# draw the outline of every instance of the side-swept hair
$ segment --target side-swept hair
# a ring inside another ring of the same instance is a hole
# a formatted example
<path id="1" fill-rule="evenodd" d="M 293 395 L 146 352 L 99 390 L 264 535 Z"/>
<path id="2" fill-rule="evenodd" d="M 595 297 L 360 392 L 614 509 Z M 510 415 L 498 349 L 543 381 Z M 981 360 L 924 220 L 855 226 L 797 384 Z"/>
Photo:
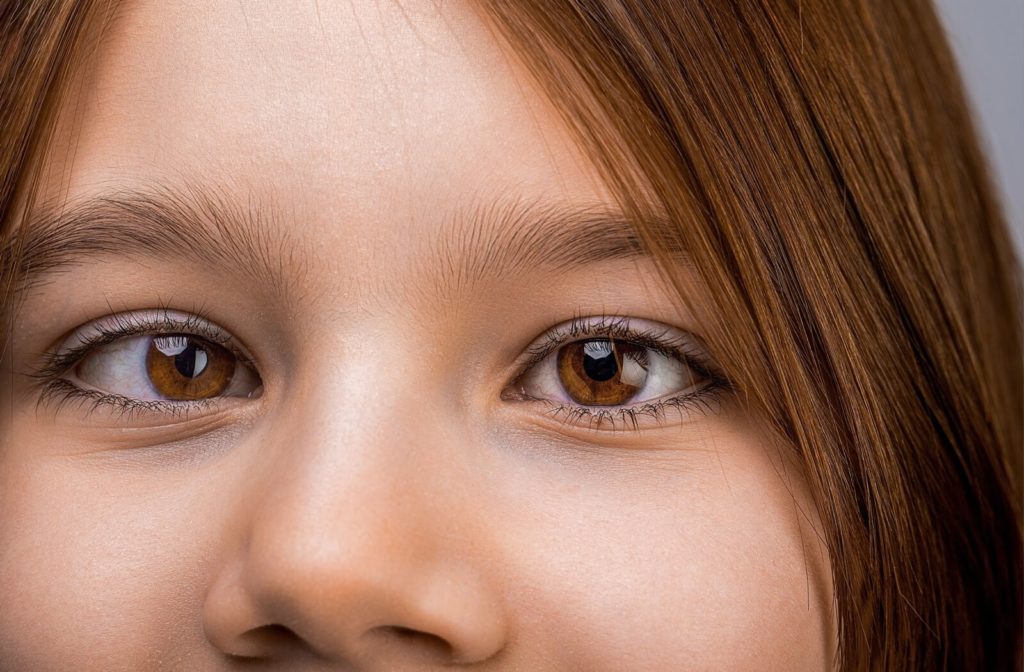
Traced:
<path id="1" fill-rule="evenodd" d="M 671 242 L 649 232 L 645 239 L 654 249 L 685 248 L 712 295 L 710 344 L 754 412 L 801 456 L 823 522 L 834 574 L 842 668 L 861 670 L 1016 669 L 1021 649 L 1022 615 L 1020 483 L 1024 433 L 1024 382 L 1018 273 L 1008 234 L 977 143 L 960 81 L 939 21 L 927 0 L 682 0 L 483 0 L 480 4 L 499 34 L 539 80 L 641 229 L 643 209 L 656 209 L 677 222 Z M 673 279 L 672 258 L 662 254 L 664 274 Z"/>

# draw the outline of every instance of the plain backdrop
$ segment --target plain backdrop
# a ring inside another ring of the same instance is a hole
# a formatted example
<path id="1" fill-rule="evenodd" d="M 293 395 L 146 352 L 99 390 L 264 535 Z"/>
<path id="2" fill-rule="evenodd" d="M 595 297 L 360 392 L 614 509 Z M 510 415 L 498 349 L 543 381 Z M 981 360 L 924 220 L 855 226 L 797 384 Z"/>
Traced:
<path id="1" fill-rule="evenodd" d="M 934 0 L 945 22 L 949 37 L 960 63 L 960 68 L 972 100 L 975 116 L 990 163 L 1001 190 L 1007 218 L 1016 238 L 1018 254 L 1024 258 L 1024 0 Z"/>

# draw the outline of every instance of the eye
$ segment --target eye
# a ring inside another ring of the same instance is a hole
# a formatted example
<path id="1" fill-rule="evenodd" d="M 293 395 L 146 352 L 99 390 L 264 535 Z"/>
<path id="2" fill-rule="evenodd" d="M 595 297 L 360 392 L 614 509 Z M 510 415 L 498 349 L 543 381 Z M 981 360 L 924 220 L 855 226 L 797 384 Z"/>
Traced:
<path id="1" fill-rule="evenodd" d="M 54 352 L 47 355 L 44 364 L 33 376 L 40 384 L 42 402 L 52 403 L 59 411 L 70 401 L 82 401 L 89 414 L 107 406 L 116 410 L 118 418 L 129 419 L 144 415 L 172 416 L 210 409 L 212 405 L 226 398 L 252 399 L 262 395 L 263 382 L 245 348 L 227 331 L 197 314 L 161 309 L 109 315 L 76 329 Z"/>
<path id="2" fill-rule="evenodd" d="M 585 406 L 623 406 L 657 399 L 675 393 L 698 388 L 708 381 L 708 377 L 696 372 L 684 362 L 656 351 L 649 347 L 614 338 L 600 338 L 577 341 L 561 346 L 520 379 L 519 386 L 524 395 L 559 402 L 569 402 Z"/>
<path id="3" fill-rule="evenodd" d="M 571 421 L 586 420 L 595 428 L 601 428 L 605 420 L 612 429 L 622 419 L 628 427 L 639 428 L 641 416 L 650 416 L 662 421 L 667 409 L 712 411 L 711 399 L 731 389 L 729 381 L 721 375 L 700 340 L 688 332 L 644 320 L 603 316 L 577 319 L 551 329 L 527 350 L 528 361 L 522 365 L 521 373 L 502 394 L 504 400 L 544 402 L 551 415 L 563 415 Z"/>
<path id="4" fill-rule="evenodd" d="M 228 349 L 201 337 L 187 334 L 161 334 L 126 337 L 92 349 L 73 369 L 71 381 L 105 393 L 142 401 L 196 401 L 225 396 L 246 397 L 255 395 L 260 386 L 259 378 L 251 368 Z"/>

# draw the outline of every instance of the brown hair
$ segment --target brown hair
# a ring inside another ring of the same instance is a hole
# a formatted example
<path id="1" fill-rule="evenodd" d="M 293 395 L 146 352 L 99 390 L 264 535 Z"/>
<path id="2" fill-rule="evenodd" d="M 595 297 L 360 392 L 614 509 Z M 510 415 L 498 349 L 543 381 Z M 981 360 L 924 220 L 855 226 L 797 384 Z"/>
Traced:
<path id="1" fill-rule="evenodd" d="M 833 569 L 840 641 L 839 661 L 845 669 L 1011 669 L 1020 663 L 1022 614 L 1020 493 L 1024 367 L 1016 261 L 972 129 L 970 116 L 940 24 L 927 1 L 667 0 L 480 0 L 479 7 L 501 37 L 537 77 L 595 162 L 686 301 L 667 251 L 684 246 L 714 301 L 707 339 L 751 410 L 801 456 L 823 523 Z M 24 187 L 29 159 L 44 137 L 60 74 L 67 67 L 89 3 L 34 0 L 0 9 L 1 234 L 13 235 L 15 194 Z M 670 242 L 641 224 L 651 209 L 679 221 Z M 13 263 L 0 270 L 10 304 Z"/>

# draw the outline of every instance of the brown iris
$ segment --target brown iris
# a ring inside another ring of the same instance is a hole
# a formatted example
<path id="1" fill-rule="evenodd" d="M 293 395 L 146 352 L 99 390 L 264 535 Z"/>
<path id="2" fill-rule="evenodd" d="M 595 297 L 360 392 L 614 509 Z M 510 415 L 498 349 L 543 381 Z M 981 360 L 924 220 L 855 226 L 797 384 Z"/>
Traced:
<path id="1" fill-rule="evenodd" d="M 557 366 L 560 382 L 573 400 L 579 404 L 593 406 L 612 406 L 626 404 L 643 386 L 647 376 L 648 362 L 647 348 L 616 339 L 592 339 L 568 344 L 558 351 Z"/>
<path id="2" fill-rule="evenodd" d="M 169 400 L 196 400 L 210 398 L 221 394 L 228 386 L 235 372 L 236 357 L 225 348 L 200 338 L 188 335 L 166 335 L 151 338 L 146 358 L 147 371 L 151 383 L 158 394 Z"/>

